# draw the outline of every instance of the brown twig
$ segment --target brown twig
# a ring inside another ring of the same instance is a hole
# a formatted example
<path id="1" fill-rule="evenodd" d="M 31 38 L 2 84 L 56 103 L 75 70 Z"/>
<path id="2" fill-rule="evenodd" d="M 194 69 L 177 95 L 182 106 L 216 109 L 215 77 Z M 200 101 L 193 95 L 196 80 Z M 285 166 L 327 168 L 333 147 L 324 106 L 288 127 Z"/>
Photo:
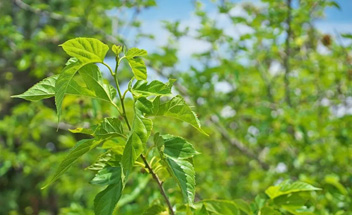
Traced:
<path id="1" fill-rule="evenodd" d="M 167 204 L 169 211 L 171 215 L 174 215 L 174 212 L 172 206 L 170 202 L 162 185 L 163 184 L 162 182 L 157 175 L 153 170 L 147 161 L 143 154 L 142 153 L 140 157 L 141 157 L 144 163 L 146 168 L 147 168 L 149 172 L 157 183 L 159 187 L 160 191 L 160 192 L 164 198 Z"/>
<path id="2" fill-rule="evenodd" d="M 248 157 L 252 159 L 257 161 L 264 170 L 268 170 L 269 169 L 269 165 L 259 158 L 259 156 L 254 153 L 243 144 L 243 143 L 236 139 L 231 137 L 225 128 L 222 127 L 219 123 L 214 121 L 215 120 L 211 120 L 212 124 L 214 124 L 218 131 L 221 133 L 222 137 L 232 145 L 234 146 L 240 151 Z"/>

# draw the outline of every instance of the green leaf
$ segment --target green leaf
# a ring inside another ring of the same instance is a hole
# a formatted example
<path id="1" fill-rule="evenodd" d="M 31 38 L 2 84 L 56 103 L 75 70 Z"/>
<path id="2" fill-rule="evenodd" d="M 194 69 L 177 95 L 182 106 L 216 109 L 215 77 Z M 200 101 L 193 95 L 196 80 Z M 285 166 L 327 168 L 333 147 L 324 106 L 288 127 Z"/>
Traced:
<path id="1" fill-rule="evenodd" d="M 264 207 L 260 210 L 260 214 L 263 215 L 280 215 L 282 214 L 278 211 L 270 207 L 266 206 Z"/>
<path id="2" fill-rule="evenodd" d="M 249 215 L 251 214 L 251 209 L 249 204 L 245 201 L 241 199 L 236 199 L 232 201 L 236 206 L 239 209 L 245 213 Z"/>
<path id="3" fill-rule="evenodd" d="M 158 147 L 163 147 L 163 152 L 166 156 L 177 159 L 186 159 L 191 158 L 199 153 L 194 149 L 193 145 L 188 142 L 184 139 L 180 137 L 169 135 L 163 135 L 158 137 L 157 133 L 155 139 L 160 139 L 161 137 L 162 141 L 156 140 L 157 143 L 158 141 Z M 161 141 L 163 145 L 161 146 L 160 145 Z"/>
<path id="4" fill-rule="evenodd" d="M 83 67 L 79 71 L 79 73 L 83 79 L 89 89 L 94 92 L 96 98 L 104 100 L 110 102 L 112 102 L 113 97 L 111 96 L 116 95 L 116 90 L 109 84 L 105 84 L 104 85 L 102 76 L 98 66 L 97 66 L 93 64 L 90 64 Z"/>
<path id="5" fill-rule="evenodd" d="M 164 209 L 166 208 L 160 205 L 153 205 L 147 209 L 143 212 L 143 215 L 159 215 L 164 212 L 168 210 Z"/>
<path id="6" fill-rule="evenodd" d="M 172 176 L 175 178 L 179 185 L 181 189 L 184 201 L 185 202 L 191 204 L 193 204 L 195 193 L 195 172 L 193 166 L 189 161 L 176 159 L 170 157 L 166 157 L 165 161 L 166 161 L 169 170 Z"/>
<path id="7" fill-rule="evenodd" d="M 147 81 L 137 81 L 134 85 L 130 90 L 135 97 L 140 97 L 144 96 L 145 97 L 153 95 L 159 96 L 160 95 L 171 95 L 171 90 L 172 86 L 175 81 L 174 79 L 170 79 L 169 82 L 165 83 L 163 83 L 159 81 L 156 80 L 149 83 L 149 85 Z"/>
<path id="8" fill-rule="evenodd" d="M 94 135 L 95 135 L 102 138 L 116 137 L 120 136 L 121 137 L 125 137 L 122 124 L 121 125 L 121 120 L 120 120 L 117 118 L 104 118 L 102 124 L 101 122 L 95 130 Z"/>
<path id="9" fill-rule="evenodd" d="M 98 172 L 95 176 L 91 181 L 90 183 L 93 184 L 103 185 L 107 185 L 119 183 L 122 181 L 121 175 L 122 177 L 121 170 L 121 166 L 113 167 L 109 166 L 111 167 L 106 167 L 98 171 Z"/>
<path id="10" fill-rule="evenodd" d="M 232 201 L 222 200 L 203 200 L 202 202 L 204 205 L 207 211 L 218 215 L 239 215 L 240 213 L 236 206 Z"/>
<path id="11" fill-rule="evenodd" d="M 67 41 L 61 45 L 65 52 L 69 55 L 73 57 L 76 57 L 80 62 L 84 64 L 91 63 L 103 62 L 106 54 L 109 49 L 109 47 L 105 44 L 98 40 L 93 38 L 76 38 Z"/>
<path id="12" fill-rule="evenodd" d="M 55 100 L 57 111 L 58 119 L 59 121 L 61 116 L 62 110 L 62 105 L 65 94 L 68 93 L 70 84 L 72 81 L 76 73 L 80 68 L 84 66 L 84 65 L 77 61 L 73 63 L 71 63 L 64 68 L 63 71 L 58 78 L 55 85 Z"/>
<path id="13" fill-rule="evenodd" d="M 56 82 L 59 77 L 59 75 L 54 75 L 43 80 L 33 86 L 25 92 L 19 95 L 11 96 L 14 98 L 19 98 L 31 101 L 37 101 L 55 96 L 55 86 Z M 78 95 L 89 96 L 91 97 L 94 96 L 93 92 L 92 92 L 84 87 L 80 86 L 73 78 L 70 83 L 68 85 L 66 94 Z"/>
<path id="14" fill-rule="evenodd" d="M 203 204 L 202 207 L 200 209 L 196 210 L 195 215 L 209 215 L 208 211 L 207 211 L 205 206 Z"/>
<path id="15" fill-rule="evenodd" d="M 191 158 L 197 154 L 192 145 L 182 138 L 169 135 L 165 135 L 161 136 L 157 133 L 154 138 L 154 140 L 161 154 L 165 156 L 164 161 L 167 163 L 168 169 L 171 174 L 177 181 L 181 189 L 183 196 L 185 202 L 192 204 L 194 200 L 195 190 L 195 174 L 194 169 L 192 163 L 185 159 Z"/>
<path id="16" fill-rule="evenodd" d="M 45 188 L 55 181 L 66 172 L 73 163 L 79 158 L 83 155 L 91 150 L 101 143 L 101 141 L 98 141 L 94 139 L 83 139 L 85 140 L 80 140 L 71 150 L 68 154 L 60 164 L 51 180 L 43 187 L 41 188 L 43 189 Z"/>
<path id="17" fill-rule="evenodd" d="M 76 133 L 85 134 L 93 136 L 94 134 L 94 130 L 89 128 L 76 128 L 74 129 L 67 129 L 72 133 Z"/>
<path id="18" fill-rule="evenodd" d="M 132 48 L 128 50 L 126 54 L 126 58 L 131 58 L 145 56 L 147 55 L 147 51 L 142 49 L 134 48 Z"/>
<path id="19" fill-rule="evenodd" d="M 123 187 L 122 182 L 123 181 L 119 181 L 118 183 L 111 184 L 104 190 L 97 194 L 97 195 L 94 200 L 94 209 L 95 215 L 111 215 L 113 212 L 115 207 L 121 196 Z"/>
<path id="20" fill-rule="evenodd" d="M 56 75 L 46 78 L 33 86 L 30 88 L 25 92 L 19 95 L 17 95 L 11 96 L 14 98 L 19 98 L 31 101 L 38 101 L 40 100 L 49 98 L 54 96 L 55 94 L 55 84 L 58 77 L 58 75 Z"/>
<path id="21" fill-rule="evenodd" d="M 147 79 L 147 75 L 146 66 L 144 62 L 141 58 L 127 58 L 129 65 L 131 68 L 135 78 L 138 80 L 145 80 Z"/>
<path id="22" fill-rule="evenodd" d="M 126 54 L 126 56 L 125 56 L 131 68 L 134 75 L 137 80 L 146 80 L 147 78 L 147 74 L 146 67 L 144 61 L 139 57 L 147 55 L 147 53 L 145 50 L 136 48 L 131 48 Z"/>
<path id="23" fill-rule="evenodd" d="M 119 45 L 113 45 L 112 48 L 113 53 L 114 52 L 116 56 L 120 56 L 119 55 L 123 50 L 123 46 Z"/>
<path id="24" fill-rule="evenodd" d="M 303 192 L 295 192 L 297 193 L 292 193 L 289 195 L 283 195 L 276 198 L 272 201 L 277 205 L 282 206 L 284 205 L 289 206 L 304 206 L 309 199 L 310 199 L 310 195 L 302 195 L 307 193 Z"/>
<path id="25" fill-rule="evenodd" d="M 142 112 L 138 107 L 142 107 L 141 101 L 137 100 L 134 105 L 135 114 L 132 125 L 122 157 L 122 164 L 124 173 L 126 177 L 127 177 L 132 169 L 133 165 L 135 161 L 142 152 L 149 137 L 153 126 L 152 121 L 149 119 L 144 117 Z"/>
<path id="26" fill-rule="evenodd" d="M 128 137 L 124 151 L 121 160 L 121 161 L 123 168 L 124 176 L 125 174 L 126 178 L 128 177 L 130 172 L 131 172 L 133 166 L 140 153 L 138 155 L 138 152 L 141 152 L 142 146 L 142 144 L 138 136 L 134 133 L 133 133 Z"/>
<path id="27" fill-rule="evenodd" d="M 92 164 L 86 168 L 87 170 L 96 171 L 102 170 L 104 168 L 109 164 L 112 159 L 113 161 L 113 156 L 111 151 L 107 151 L 99 156 L 97 160 Z"/>
<path id="28" fill-rule="evenodd" d="M 280 196 L 290 194 L 296 192 L 313 191 L 322 190 L 319 188 L 317 188 L 309 184 L 302 182 L 295 182 L 291 184 L 290 182 L 286 181 L 278 185 L 269 187 L 265 192 L 271 199 L 274 199 Z"/>
<path id="29" fill-rule="evenodd" d="M 346 33 L 342 34 L 341 35 L 341 36 L 348 39 L 352 39 L 352 34 Z"/>
<path id="30" fill-rule="evenodd" d="M 204 134 L 207 135 L 201 128 L 200 122 L 199 121 L 196 115 L 186 103 L 182 97 L 180 96 L 176 96 L 167 102 L 163 103 L 160 102 L 160 97 L 156 97 L 153 102 L 153 109 L 148 114 L 148 115 L 157 116 L 165 116 L 170 117 L 181 120 L 190 124 L 199 131 Z"/>
<path id="31" fill-rule="evenodd" d="M 117 205 L 120 207 L 121 207 L 134 201 L 138 198 L 140 197 L 141 193 L 143 193 L 148 184 L 148 183 L 151 179 L 148 174 L 145 175 L 138 175 L 134 184 L 136 184 L 136 186 L 132 189 L 133 191 L 129 193 L 124 194 L 120 200 Z"/>

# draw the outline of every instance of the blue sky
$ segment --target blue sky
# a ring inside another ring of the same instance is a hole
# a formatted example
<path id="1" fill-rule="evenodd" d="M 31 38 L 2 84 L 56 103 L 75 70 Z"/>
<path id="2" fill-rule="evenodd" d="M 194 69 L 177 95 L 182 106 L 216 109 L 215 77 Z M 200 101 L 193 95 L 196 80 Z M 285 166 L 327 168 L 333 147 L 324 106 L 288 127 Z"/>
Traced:
<path id="1" fill-rule="evenodd" d="M 350 0 L 337 0 L 339 1 L 335 1 L 340 5 L 341 9 L 339 10 L 335 8 L 328 8 L 326 11 L 327 18 L 323 21 L 329 22 L 333 22 L 342 23 L 352 24 L 352 1 Z"/>
<path id="2" fill-rule="evenodd" d="M 167 32 L 162 29 L 161 20 L 176 21 L 178 20 L 185 25 L 189 25 L 195 28 L 197 27 L 197 18 L 193 15 L 194 7 L 192 0 L 157 0 L 157 6 L 144 11 L 139 16 L 143 22 L 142 27 L 145 32 L 155 34 L 156 36 L 156 41 L 150 41 L 146 40 L 141 42 L 139 46 L 148 50 L 154 50 L 154 47 L 166 44 L 168 35 Z M 335 31 L 342 33 L 352 33 L 352 0 L 338 0 L 336 1 L 340 6 L 340 10 L 334 7 L 328 8 L 326 11 L 326 18 L 316 21 L 316 27 L 323 32 L 328 33 L 334 36 L 336 35 Z M 206 47 L 206 44 L 201 44 L 196 41 L 188 39 L 182 39 L 180 46 L 183 49 L 189 45 L 195 44 L 199 47 Z M 206 11 L 211 15 L 215 15 L 216 9 L 210 0 L 205 0 L 203 1 Z M 190 50 L 181 50 L 181 55 L 183 54 L 184 58 L 188 58 L 191 51 Z M 259 0 L 236 0 L 236 2 L 259 2 Z M 225 22 L 222 26 L 226 26 Z"/>
<path id="3" fill-rule="evenodd" d="M 145 49 L 149 52 L 155 51 L 157 47 L 168 44 L 168 32 L 163 29 L 161 21 L 165 20 L 170 21 L 180 21 L 182 26 L 189 26 L 194 29 L 199 26 L 199 19 L 193 15 L 194 7 L 192 0 L 157 0 L 157 6 L 144 11 L 139 15 L 139 19 L 142 20 L 142 26 L 143 32 L 155 35 L 155 40 L 144 39 L 136 47 Z M 326 9 L 326 16 L 324 19 L 318 20 L 315 24 L 320 31 L 336 36 L 336 31 L 340 33 L 352 33 L 352 0 L 336 0 L 340 6 L 340 10 L 334 7 Z M 202 41 L 196 40 L 190 37 L 180 38 L 179 45 L 179 63 L 176 69 L 183 71 L 187 70 L 190 64 L 195 66 L 197 62 L 192 61 L 190 56 L 194 53 L 204 51 L 211 47 Z M 217 10 L 209 0 L 205 0 L 203 1 L 206 10 L 210 16 L 218 16 Z M 225 17 L 219 17 L 220 26 L 227 30 L 229 30 L 231 35 L 237 35 L 231 31 L 232 28 L 227 28 L 227 26 L 231 26 L 230 22 L 223 19 Z M 117 10 L 113 10 L 108 13 L 118 18 L 121 17 L 128 20 L 132 13 L 122 14 L 118 14 Z M 164 78 L 160 77 L 152 70 L 148 69 L 149 78 L 165 81 Z M 259 0 L 238 0 L 235 2 L 259 2 Z M 109 65 L 114 66 L 114 62 L 113 59 L 106 59 Z M 136 33 L 130 31 L 127 37 L 133 37 Z M 105 72 L 109 72 L 103 67 L 100 68 Z M 241 27 L 242 33 L 247 30 Z M 126 84 L 124 84 L 120 87 L 127 88 Z M 227 88 L 222 85 L 221 89 Z M 242 11 L 236 11 L 240 13 Z"/>
<path id="4" fill-rule="evenodd" d="M 165 20 L 170 21 L 180 21 L 182 26 L 190 26 L 191 29 L 196 29 L 199 25 L 199 19 L 193 15 L 194 7 L 192 0 L 157 0 L 157 6 L 143 11 L 139 16 L 139 19 L 142 20 L 142 26 L 143 32 L 155 35 L 155 40 L 144 39 L 137 46 L 151 52 L 155 51 L 157 47 L 168 44 L 168 38 L 169 34 L 163 29 L 161 21 Z M 339 0 L 335 1 L 340 5 L 340 10 L 334 7 L 328 8 L 326 11 L 326 18 L 316 21 L 315 24 L 320 31 L 336 36 L 336 32 L 343 33 L 352 33 L 352 0 Z M 189 60 L 192 53 L 200 52 L 208 49 L 210 45 L 201 41 L 188 37 L 180 39 L 179 44 L 179 58 L 182 63 L 178 65 L 180 70 L 187 69 L 192 62 Z M 209 0 L 203 0 L 204 5 L 206 10 L 210 16 L 218 16 L 217 10 Z M 231 32 L 231 28 L 226 27 L 231 25 L 228 20 L 222 19 L 219 17 L 220 26 L 229 31 L 233 35 L 238 34 Z M 117 10 L 108 12 L 117 18 L 122 16 L 123 18 L 128 19 L 131 15 L 130 13 L 124 14 L 117 14 Z M 238 0 L 235 2 L 259 2 L 259 0 Z M 130 31 L 127 37 L 132 37 L 136 34 Z M 249 29 L 241 28 L 242 32 Z"/>

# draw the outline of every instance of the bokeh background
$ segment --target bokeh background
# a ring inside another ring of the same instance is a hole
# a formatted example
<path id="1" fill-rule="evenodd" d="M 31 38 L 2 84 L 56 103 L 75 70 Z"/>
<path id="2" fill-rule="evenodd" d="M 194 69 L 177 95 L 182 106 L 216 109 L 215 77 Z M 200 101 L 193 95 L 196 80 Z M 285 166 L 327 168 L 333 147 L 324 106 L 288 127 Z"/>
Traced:
<path id="1" fill-rule="evenodd" d="M 97 158 L 98 152 L 88 153 L 57 182 L 45 190 L 40 189 L 68 150 L 84 136 L 70 133 L 67 129 L 88 124 L 112 113 L 109 106 L 87 98 L 67 97 L 64 103 L 64 115 L 58 131 L 54 100 L 50 99 L 32 103 L 9 97 L 23 92 L 41 79 L 60 72 L 68 57 L 58 45 L 69 39 L 77 37 L 91 37 L 99 39 L 108 44 L 120 44 L 130 47 L 142 48 L 148 51 L 147 64 L 151 79 L 166 80 L 171 77 L 177 79 L 174 92 L 183 95 L 198 115 L 209 137 L 204 137 L 192 128 L 179 122 L 159 121 L 155 124 L 159 130 L 178 134 L 187 138 L 201 154 L 195 158 L 194 163 L 197 174 L 196 199 L 233 199 L 240 198 L 251 201 L 268 187 L 287 179 L 304 181 L 324 190 L 315 194 L 311 206 L 317 214 L 352 214 L 352 116 L 352 55 L 352 1 L 342 0 L 292 0 L 291 21 L 287 19 L 288 6 L 286 0 L 235 1 L 107 0 L 0 0 L 0 214 L 19 215 L 65 215 L 92 214 L 93 199 L 99 188 L 87 183 L 93 176 L 92 172 L 82 170 Z M 141 214 L 145 206 L 160 199 L 159 191 L 148 175 L 143 174 L 131 181 L 118 205 L 119 214 Z M 172 201 L 181 197 L 178 191 L 166 180 L 165 185 Z M 122 70 L 119 76 L 126 86 L 131 74 L 126 66 L 122 65 Z M 106 61 L 113 66 L 113 60 L 109 55 Z M 288 32 L 288 23 L 293 31 Z"/>

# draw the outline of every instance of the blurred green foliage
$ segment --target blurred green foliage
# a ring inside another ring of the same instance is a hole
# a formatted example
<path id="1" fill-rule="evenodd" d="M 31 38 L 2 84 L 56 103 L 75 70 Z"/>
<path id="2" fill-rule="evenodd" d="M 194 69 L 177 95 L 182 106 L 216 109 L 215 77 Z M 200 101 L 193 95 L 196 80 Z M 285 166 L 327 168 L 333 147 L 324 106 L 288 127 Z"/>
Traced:
<path id="1" fill-rule="evenodd" d="M 294 1 L 294 6 L 290 10 L 285 0 L 261 0 L 262 4 L 236 3 L 229 1 L 213 1 L 213 6 L 218 8 L 217 16 L 209 16 L 200 2 L 196 1 L 194 15 L 201 21 L 197 29 L 177 23 L 165 22 L 165 29 L 170 32 L 169 43 L 149 55 L 148 65 L 151 70 L 165 77 L 177 78 L 176 91 L 187 99 L 194 107 L 209 137 L 204 137 L 193 129 L 180 123 L 158 120 L 155 126 L 163 133 L 171 132 L 184 137 L 193 142 L 200 155 L 194 158 L 196 173 L 196 201 L 208 199 L 241 199 L 252 203 L 251 208 L 262 207 L 262 214 L 281 214 L 268 206 L 289 200 L 286 199 L 269 200 L 265 190 L 269 187 L 287 179 L 303 181 L 323 189 L 312 193 L 306 210 L 296 214 L 337 214 L 352 214 L 352 170 L 350 164 L 352 160 L 351 133 L 351 88 L 352 72 L 351 45 L 341 44 L 340 35 L 321 34 L 314 25 L 314 20 L 324 17 L 324 10 L 337 4 L 327 0 L 318 1 L 312 0 Z M 98 152 L 89 153 L 80 160 L 57 182 L 45 190 L 40 190 L 68 151 L 77 141 L 86 137 L 81 134 L 70 134 L 67 129 L 96 123 L 104 117 L 115 114 L 114 109 L 91 99 L 72 97 L 65 98 L 63 106 L 65 110 L 58 132 L 54 100 L 32 103 L 10 98 L 11 95 L 21 93 L 43 78 L 60 72 L 67 58 L 58 45 L 71 38 L 81 36 L 96 38 L 110 44 L 132 44 L 142 37 L 148 36 L 141 33 L 134 38 L 124 38 L 110 27 L 115 23 L 122 28 L 139 28 L 143 21 L 116 19 L 108 16 L 106 11 L 116 8 L 138 14 L 147 8 L 155 5 L 155 1 L 109 1 L 89 1 L 67 0 L 29 1 L 13 0 L 0 2 L 0 87 L 0 214 L 92 214 L 93 200 L 99 188 L 86 184 L 94 175 L 90 172 L 81 170 L 97 159 Z M 158 211 L 158 205 L 163 203 L 156 185 L 150 180 L 150 176 L 141 170 L 143 174 L 131 181 L 119 203 L 118 214 L 142 214 L 148 205 L 155 205 L 154 210 Z M 184 38 L 192 38 L 202 41 L 210 47 L 192 56 L 192 65 L 186 69 L 178 69 L 180 42 Z M 173 180 L 166 180 L 164 185 L 173 203 L 180 202 L 181 194 L 175 187 Z M 244 16 L 232 15 L 233 8 L 242 8 Z M 280 208 L 282 214 L 295 214 L 288 208 Z M 293 194 L 291 201 L 302 199 Z M 212 202 L 204 207 L 215 207 L 216 203 Z M 127 113 L 132 106 L 131 102 L 127 102 Z M 288 14 L 291 33 L 288 37 Z M 226 27 L 222 25 L 225 20 L 231 24 Z M 198 214 L 206 214 L 201 206 Z M 250 29 L 242 32 L 243 27 Z M 347 39 L 352 36 L 342 35 Z"/>

